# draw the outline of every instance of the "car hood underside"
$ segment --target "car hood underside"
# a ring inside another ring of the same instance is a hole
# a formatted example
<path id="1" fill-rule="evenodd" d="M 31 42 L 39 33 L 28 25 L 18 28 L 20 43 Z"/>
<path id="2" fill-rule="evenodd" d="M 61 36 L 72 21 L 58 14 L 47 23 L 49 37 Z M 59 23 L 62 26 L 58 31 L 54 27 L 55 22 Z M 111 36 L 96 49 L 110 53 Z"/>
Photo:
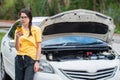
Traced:
<path id="1" fill-rule="evenodd" d="M 77 36 L 75 35 L 80 36 L 87 36 L 101 39 L 105 41 L 107 37 L 104 37 L 107 35 L 108 31 L 108 26 L 104 24 L 95 22 L 61 22 L 63 23 L 58 23 L 51 25 L 50 25 L 44 29 L 43 36 L 44 34 L 44 39 L 48 39 L 46 40 L 59 37 L 64 36 L 69 36 L 73 35 L 71 36 Z"/>
<path id="2" fill-rule="evenodd" d="M 90 37 L 98 38 L 103 40 L 107 42 L 110 42 L 112 40 L 112 36 L 114 31 L 115 25 L 114 27 L 112 18 L 109 17 L 104 15 L 97 12 L 87 10 L 83 10 L 79 9 L 81 10 L 74 10 L 61 13 L 54 16 L 50 17 L 44 21 L 42 22 L 41 27 L 41 28 L 43 32 L 43 41 L 51 39 L 62 36 L 74 35 L 78 35 L 82 36 L 82 35 Z"/>

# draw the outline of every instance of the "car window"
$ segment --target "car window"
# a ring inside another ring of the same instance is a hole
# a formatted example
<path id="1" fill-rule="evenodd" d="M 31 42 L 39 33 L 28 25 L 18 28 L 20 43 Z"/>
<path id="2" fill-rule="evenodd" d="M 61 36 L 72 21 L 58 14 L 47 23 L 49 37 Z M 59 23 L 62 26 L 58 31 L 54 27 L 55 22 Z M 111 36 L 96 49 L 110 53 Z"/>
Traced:
<path id="1" fill-rule="evenodd" d="M 12 27 L 9 32 L 8 35 L 10 38 L 14 39 L 14 34 L 17 26 L 21 24 L 20 21 L 17 21 Z"/>

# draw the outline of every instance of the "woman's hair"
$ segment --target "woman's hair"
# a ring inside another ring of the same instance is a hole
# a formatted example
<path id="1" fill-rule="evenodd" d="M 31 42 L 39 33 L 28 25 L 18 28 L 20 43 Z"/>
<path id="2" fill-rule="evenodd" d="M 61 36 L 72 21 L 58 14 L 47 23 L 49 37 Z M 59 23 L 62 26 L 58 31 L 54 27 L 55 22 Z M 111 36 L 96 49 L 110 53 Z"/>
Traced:
<path id="1" fill-rule="evenodd" d="M 19 15 L 21 15 L 21 13 L 25 13 L 29 19 L 29 26 L 28 24 L 29 32 L 29 36 L 32 35 L 31 29 L 32 23 L 32 14 L 30 9 L 23 9 L 21 10 Z"/>

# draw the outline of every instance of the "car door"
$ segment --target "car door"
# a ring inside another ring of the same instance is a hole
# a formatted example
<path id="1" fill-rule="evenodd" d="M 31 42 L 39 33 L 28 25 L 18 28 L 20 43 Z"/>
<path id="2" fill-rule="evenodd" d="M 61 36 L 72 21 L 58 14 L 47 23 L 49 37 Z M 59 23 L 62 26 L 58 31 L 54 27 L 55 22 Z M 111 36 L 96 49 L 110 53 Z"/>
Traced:
<path id="1" fill-rule="evenodd" d="M 7 34 L 6 32 L 5 38 L 4 36 L 2 43 L 3 43 L 2 46 L 2 50 L 1 48 L 3 57 L 5 69 L 8 74 L 13 78 L 14 78 L 15 74 L 14 76 L 15 72 L 14 74 L 15 70 L 14 65 L 14 61 L 16 54 L 16 50 L 14 44 L 14 35 L 17 25 L 21 24 L 20 23 L 20 21 L 18 21 L 12 26 L 11 26 L 10 30 L 9 30 Z"/>

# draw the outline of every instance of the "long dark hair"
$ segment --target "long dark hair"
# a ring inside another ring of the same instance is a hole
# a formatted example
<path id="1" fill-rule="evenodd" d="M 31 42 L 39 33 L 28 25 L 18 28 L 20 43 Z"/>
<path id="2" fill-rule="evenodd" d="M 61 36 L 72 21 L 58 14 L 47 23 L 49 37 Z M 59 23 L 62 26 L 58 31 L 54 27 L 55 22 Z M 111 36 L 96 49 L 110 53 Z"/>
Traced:
<path id="1" fill-rule="evenodd" d="M 32 14 L 30 9 L 25 9 L 27 8 L 23 9 L 22 9 L 19 14 L 20 17 L 21 13 L 25 13 L 29 19 L 29 26 L 28 24 L 29 32 L 29 36 L 33 35 L 32 34 L 31 30 L 32 22 Z"/>

